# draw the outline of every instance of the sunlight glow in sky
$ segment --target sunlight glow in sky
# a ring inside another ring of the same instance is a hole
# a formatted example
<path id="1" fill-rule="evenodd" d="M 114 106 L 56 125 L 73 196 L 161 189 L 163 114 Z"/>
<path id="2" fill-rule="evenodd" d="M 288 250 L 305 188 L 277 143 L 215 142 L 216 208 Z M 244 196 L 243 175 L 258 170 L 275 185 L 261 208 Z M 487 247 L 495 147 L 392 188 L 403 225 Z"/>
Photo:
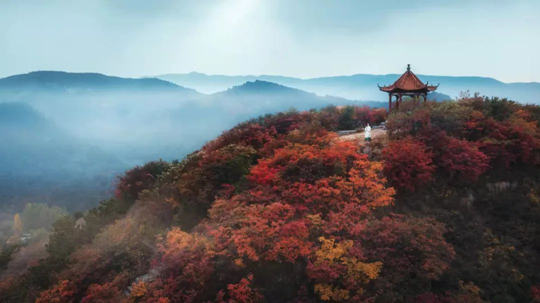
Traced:
<path id="1" fill-rule="evenodd" d="M 303 78 L 368 73 L 380 74 L 401 73 L 409 62 L 419 74 L 492 77 L 507 82 L 540 82 L 540 0 L 459 0 L 449 1 L 409 0 L 364 1 L 358 0 L 204 0 L 114 0 L 70 1 L 0 0 L 0 77 L 37 70 L 63 70 L 77 72 L 98 72 L 112 75 L 136 77 L 170 73 L 185 73 L 194 71 L 212 74 L 276 74 Z"/>

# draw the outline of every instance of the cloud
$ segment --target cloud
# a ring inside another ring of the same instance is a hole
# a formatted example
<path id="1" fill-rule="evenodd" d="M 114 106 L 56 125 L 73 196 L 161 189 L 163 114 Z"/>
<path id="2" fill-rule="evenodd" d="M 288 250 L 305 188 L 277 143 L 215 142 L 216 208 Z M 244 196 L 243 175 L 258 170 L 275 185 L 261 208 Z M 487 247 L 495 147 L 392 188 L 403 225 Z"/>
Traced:
<path id="1" fill-rule="evenodd" d="M 540 10 L 540 2 L 532 0 L 458 1 L 396 0 L 379 1 L 275 0 L 211 0 L 207 1 L 169 0 L 145 1 L 141 0 L 45 1 L 3 1 L 0 8 L 0 50 L 1 76 L 43 69 L 78 71 L 92 71 L 123 76 L 144 76 L 156 74 L 197 71 L 216 74 L 280 74 L 304 77 L 361 73 L 398 73 L 409 62 L 421 73 L 455 75 L 479 75 L 495 77 L 505 81 L 540 81 L 540 67 L 533 50 L 540 48 L 540 21 L 536 12 Z"/>

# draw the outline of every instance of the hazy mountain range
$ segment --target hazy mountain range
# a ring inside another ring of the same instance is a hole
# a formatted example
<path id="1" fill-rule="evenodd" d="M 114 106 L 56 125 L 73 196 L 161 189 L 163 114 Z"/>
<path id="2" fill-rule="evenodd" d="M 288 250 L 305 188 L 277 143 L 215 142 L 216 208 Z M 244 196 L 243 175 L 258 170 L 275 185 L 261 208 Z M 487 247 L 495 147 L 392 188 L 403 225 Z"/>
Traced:
<path id="1" fill-rule="evenodd" d="M 322 96 L 268 82 L 256 81 L 243 84 L 218 93 L 208 95 L 160 79 L 130 79 L 106 76 L 101 74 L 53 72 L 34 72 L 0 79 L 0 209 L 18 211 L 26 202 L 40 202 L 66 206 L 70 210 L 85 209 L 98 203 L 100 197 L 106 197 L 116 176 L 128 168 L 152 160 L 162 158 L 167 160 L 180 159 L 200 146 L 241 121 L 271 112 L 283 111 L 292 108 L 302 109 L 319 108 L 332 104 L 339 105 L 360 103 L 341 98 Z M 387 104 L 375 102 L 369 105 L 382 106 Z"/>
<path id="2" fill-rule="evenodd" d="M 386 101 L 388 96 L 378 90 L 377 84 L 384 85 L 392 84 L 401 74 L 376 75 L 368 74 L 359 74 L 348 76 L 327 77 L 304 79 L 290 77 L 262 75 L 258 76 L 238 76 L 208 75 L 194 72 L 187 74 L 169 74 L 156 76 L 157 78 L 173 82 L 179 85 L 191 88 L 204 93 L 214 93 L 245 82 L 259 80 L 272 82 L 294 88 L 322 95 L 330 95 L 355 100 Z M 535 82 L 529 83 L 505 83 L 492 78 L 467 76 L 461 77 L 424 75 L 416 74 L 422 81 L 440 85 L 437 92 L 448 95 L 454 98 L 461 92 L 468 90 L 472 93 L 478 92 L 482 95 L 504 97 L 524 103 L 540 103 L 540 83 Z"/>
<path id="3" fill-rule="evenodd" d="M 145 92 L 160 91 L 158 92 L 168 91 L 176 93 L 194 94 L 198 93 L 192 89 L 188 89 L 168 82 L 153 78 L 143 78 L 139 79 L 115 77 L 96 73 L 72 73 L 57 71 L 38 71 L 25 74 L 16 75 L 0 79 L 0 90 L 5 91 L 18 92 L 37 91 L 70 92 L 101 91 L 134 91 Z"/>

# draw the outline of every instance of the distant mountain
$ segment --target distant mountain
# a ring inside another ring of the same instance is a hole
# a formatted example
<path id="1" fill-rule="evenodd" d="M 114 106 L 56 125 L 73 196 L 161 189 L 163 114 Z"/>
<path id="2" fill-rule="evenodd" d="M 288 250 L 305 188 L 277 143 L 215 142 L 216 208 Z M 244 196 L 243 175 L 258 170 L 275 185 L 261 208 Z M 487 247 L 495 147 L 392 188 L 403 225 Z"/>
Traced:
<path id="1" fill-rule="evenodd" d="M 157 76 L 156 78 L 160 79 L 195 89 L 200 92 L 210 94 L 226 90 L 235 86 L 241 85 L 247 82 L 251 82 L 258 80 L 283 84 L 286 83 L 290 83 L 300 79 L 278 76 L 236 76 L 214 75 L 208 75 L 201 73 L 193 72 L 188 74 L 168 74 Z"/>
<path id="2" fill-rule="evenodd" d="M 89 140 L 101 146 L 105 144 L 116 150 L 123 150 L 122 161 L 127 161 L 132 165 L 138 163 L 143 159 L 155 159 L 157 153 L 147 154 L 148 150 L 156 148 L 154 143 L 145 148 L 135 148 L 130 144 L 137 143 L 137 147 L 145 146 L 147 138 L 157 138 L 155 133 L 163 133 L 167 122 L 159 120 L 157 112 L 163 112 L 204 96 L 196 91 L 162 80 L 153 78 L 135 79 L 115 77 L 94 73 L 73 73 L 53 71 L 39 71 L 26 74 L 16 75 L 0 79 L 0 102 L 19 102 L 26 103 L 64 129 L 69 129 L 72 135 Z"/>
<path id="3" fill-rule="evenodd" d="M 56 126 L 54 122 L 46 118 L 28 105 L 23 103 L 0 103 L 0 162 L 0 212 L 4 209 L 20 210 L 24 203 L 31 202 L 48 203 L 65 206 L 71 209 L 82 209 L 96 204 L 96 199 L 107 197 L 110 193 L 110 189 L 116 175 L 124 171 L 127 166 L 116 157 L 103 151 L 98 147 L 83 143 L 62 129 Z"/>
<path id="4" fill-rule="evenodd" d="M 242 121 L 266 114 L 286 111 L 290 109 L 303 110 L 316 109 L 332 105 L 347 105 L 352 104 L 360 106 L 364 105 L 374 107 L 387 107 L 387 102 L 359 102 L 337 97 L 325 96 L 319 96 L 315 94 L 265 81 L 256 80 L 252 82 L 247 82 L 224 91 L 202 97 L 192 101 L 175 110 L 168 111 L 166 118 L 162 116 L 160 120 L 170 121 L 172 129 L 178 134 L 182 134 L 182 142 L 196 143 L 200 146 L 205 142 L 218 135 L 223 131 Z"/>
<path id="5" fill-rule="evenodd" d="M 376 75 L 366 74 L 360 74 L 349 76 L 343 76 L 303 79 L 287 77 L 262 75 L 258 76 L 236 76 L 208 75 L 196 73 L 188 74 L 172 74 L 157 76 L 155 77 L 173 82 L 180 85 L 184 85 L 206 93 L 218 92 L 247 81 L 264 80 L 321 95 L 330 95 L 355 100 L 387 101 L 387 95 L 378 90 L 377 85 L 392 84 L 401 74 Z M 469 90 L 471 93 L 478 92 L 483 95 L 505 97 L 522 103 L 540 103 L 540 83 L 505 83 L 492 78 L 480 77 L 457 77 L 422 75 L 416 74 L 422 81 L 440 85 L 437 92 L 456 98 L 460 92 Z"/>
<path id="6" fill-rule="evenodd" d="M 384 107 L 386 103 L 380 102 L 361 102 L 349 100 L 340 97 L 328 96 L 321 96 L 298 89 L 289 87 L 271 82 L 259 80 L 251 82 L 247 82 L 241 85 L 233 87 L 225 91 L 216 93 L 209 96 L 210 100 L 216 100 L 223 106 L 229 107 L 234 106 L 240 110 L 244 108 L 250 111 L 254 110 L 259 113 L 267 113 L 286 110 L 290 108 L 294 108 L 298 110 L 306 110 L 314 108 L 319 108 L 330 105 L 346 105 L 350 104 L 361 105 L 366 105 L 374 107 Z"/>
<path id="7" fill-rule="evenodd" d="M 158 91 L 179 92 L 197 94 L 197 92 L 192 89 L 185 88 L 167 81 L 154 78 L 144 78 L 140 79 L 124 78 L 109 76 L 97 73 L 71 73 L 59 71 L 38 71 L 25 74 L 16 75 L 0 79 L 0 91 L 11 91 L 15 90 L 36 91 L 66 92 L 111 91 Z"/>

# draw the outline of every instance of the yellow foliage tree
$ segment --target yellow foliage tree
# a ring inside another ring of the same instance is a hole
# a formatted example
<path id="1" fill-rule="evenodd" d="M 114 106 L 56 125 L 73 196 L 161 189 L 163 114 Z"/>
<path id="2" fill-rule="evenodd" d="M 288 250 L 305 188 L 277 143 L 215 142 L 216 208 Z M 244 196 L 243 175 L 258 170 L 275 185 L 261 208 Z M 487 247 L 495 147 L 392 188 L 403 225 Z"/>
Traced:
<path id="1" fill-rule="evenodd" d="M 22 233 L 23 229 L 23 224 L 21 220 L 19 212 L 18 214 L 17 212 L 14 216 L 13 230 L 15 235 L 19 235 Z"/>
<path id="2" fill-rule="evenodd" d="M 382 267 L 382 262 L 365 263 L 349 253 L 352 247 L 353 249 L 354 243 L 351 239 L 337 243 L 334 239 L 327 239 L 324 237 L 320 237 L 321 247 L 315 252 L 316 258 L 313 263 L 316 267 L 323 268 L 328 268 L 335 272 L 341 273 L 339 279 L 331 279 L 323 282 L 315 284 L 314 290 L 319 296 L 321 300 L 328 301 L 344 301 L 349 300 L 353 292 L 358 295 L 363 292 L 362 286 L 377 278 Z M 346 281 L 356 281 L 351 285 L 340 285 L 339 280 Z"/>
<path id="3" fill-rule="evenodd" d="M 132 290 L 131 294 L 132 296 L 137 298 L 142 297 L 147 293 L 147 285 L 142 281 L 135 283 L 132 286 Z"/>

